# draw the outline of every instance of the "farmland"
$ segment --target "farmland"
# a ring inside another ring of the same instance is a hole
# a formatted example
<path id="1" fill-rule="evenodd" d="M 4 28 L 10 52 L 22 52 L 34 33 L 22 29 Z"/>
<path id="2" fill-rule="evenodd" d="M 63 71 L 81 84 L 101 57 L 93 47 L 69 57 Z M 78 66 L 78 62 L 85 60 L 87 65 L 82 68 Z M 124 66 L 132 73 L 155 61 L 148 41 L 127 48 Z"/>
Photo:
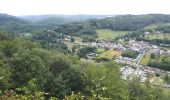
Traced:
<path id="1" fill-rule="evenodd" d="M 146 29 L 144 30 L 155 29 L 159 27 L 159 24 L 152 24 L 150 25 L 149 25 L 143 28 Z"/>
<path id="2" fill-rule="evenodd" d="M 145 65 L 147 65 L 149 61 L 151 58 L 150 59 L 150 54 L 146 54 L 141 60 L 140 64 Z"/>
<path id="3" fill-rule="evenodd" d="M 109 29 L 99 29 L 97 30 L 96 30 L 98 37 L 98 39 L 113 39 L 122 35 L 124 35 L 128 33 L 128 31 L 113 31 Z"/>
<path id="4" fill-rule="evenodd" d="M 148 34 L 150 35 L 145 35 L 145 39 L 150 40 L 159 39 L 160 40 L 164 40 L 165 39 L 170 40 L 170 34 Z"/>
<path id="5" fill-rule="evenodd" d="M 109 50 L 101 52 L 101 55 L 100 53 L 99 57 L 104 58 L 112 59 L 114 56 L 120 56 L 121 54 L 121 52 L 115 50 L 109 49 Z"/>

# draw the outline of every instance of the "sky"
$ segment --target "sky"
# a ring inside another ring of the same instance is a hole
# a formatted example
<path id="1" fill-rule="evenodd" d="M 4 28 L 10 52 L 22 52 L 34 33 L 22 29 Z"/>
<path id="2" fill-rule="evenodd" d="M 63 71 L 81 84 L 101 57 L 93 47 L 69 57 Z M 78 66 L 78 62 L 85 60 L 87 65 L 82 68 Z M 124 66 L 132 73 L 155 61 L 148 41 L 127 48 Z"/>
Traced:
<path id="1" fill-rule="evenodd" d="M 130 14 L 144 14 L 153 13 L 170 14 L 170 0 L 0 0 L 0 13 L 5 13 L 18 16 L 23 15 L 33 15 L 52 14 L 65 14 L 69 15 L 80 14 L 86 14 L 99 15 L 103 15 Z"/>

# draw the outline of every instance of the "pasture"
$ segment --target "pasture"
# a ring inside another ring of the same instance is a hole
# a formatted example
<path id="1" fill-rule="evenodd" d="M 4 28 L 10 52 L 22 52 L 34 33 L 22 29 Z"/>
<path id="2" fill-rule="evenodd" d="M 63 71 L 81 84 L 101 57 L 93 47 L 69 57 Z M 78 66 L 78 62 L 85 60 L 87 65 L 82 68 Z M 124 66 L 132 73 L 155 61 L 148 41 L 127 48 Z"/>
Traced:
<path id="1" fill-rule="evenodd" d="M 148 34 L 150 35 L 145 35 L 145 39 L 150 40 L 159 39 L 160 40 L 164 40 L 165 39 L 170 40 L 170 34 Z"/>
<path id="2" fill-rule="evenodd" d="M 129 32 L 127 31 L 113 31 L 109 29 L 99 29 L 97 30 L 96 30 L 98 37 L 98 39 L 113 39 L 120 36 L 125 35 Z"/>
<path id="3" fill-rule="evenodd" d="M 140 64 L 143 65 L 148 65 L 148 63 L 151 58 L 150 59 L 150 54 L 148 52 L 145 56 L 144 54 L 144 57 L 141 59 Z"/>
<path id="4" fill-rule="evenodd" d="M 99 56 L 99 57 L 104 58 L 112 59 L 114 57 L 120 56 L 121 54 L 121 52 L 111 49 L 110 49 L 106 51 L 103 51 Z"/>
<path id="5" fill-rule="evenodd" d="M 159 24 L 152 24 L 150 25 L 149 25 L 145 27 L 144 26 L 144 30 L 151 30 L 155 29 L 159 27 Z"/>

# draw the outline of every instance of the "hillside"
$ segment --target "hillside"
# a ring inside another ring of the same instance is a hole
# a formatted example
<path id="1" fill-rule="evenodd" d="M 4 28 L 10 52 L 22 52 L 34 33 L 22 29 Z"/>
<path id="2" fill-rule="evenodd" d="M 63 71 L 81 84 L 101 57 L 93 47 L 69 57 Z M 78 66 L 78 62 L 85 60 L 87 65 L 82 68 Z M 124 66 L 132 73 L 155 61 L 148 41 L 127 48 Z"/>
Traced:
<path id="1" fill-rule="evenodd" d="M 36 22 L 26 21 L 22 19 L 8 15 L 2 15 L 1 24 L 1 28 L 2 28 L 9 32 L 0 32 L 0 96 L 0 100 L 14 100 L 19 99 L 23 100 L 27 99 L 34 100 L 89 100 L 153 100 L 169 100 L 170 96 L 170 90 L 165 90 L 170 82 L 170 76 L 167 72 L 165 76 L 165 72 L 154 68 L 158 68 L 170 71 L 170 57 L 166 55 L 163 56 L 158 53 L 162 51 L 165 55 L 168 51 L 142 41 L 136 41 L 133 37 L 141 37 L 141 33 L 137 31 L 140 30 L 147 26 L 159 23 L 169 23 L 170 19 L 170 15 L 128 15 L 109 17 L 102 19 L 90 19 L 86 21 L 73 22 L 65 23 L 71 19 L 67 18 L 51 17 Z M 155 36 L 147 36 L 146 39 L 154 39 L 158 37 L 163 40 L 169 35 L 156 34 Z M 144 53 L 149 51 L 148 55 L 144 58 Z M 23 33 L 20 35 L 12 36 L 15 33 Z M 152 69 L 143 65 L 152 65 Z M 157 81 L 156 79 L 161 79 L 154 83 L 152 80 Z M 30 34 L 24 34 L 24 32 L 30 32 Z M 62 25 L 57 25 L 56 23 L 62 23 Z M 153 65 L 159 65 L 158 67 Z M 144 64 L 140 65 L 138 63 Z"/>
<path id="2" fill-rule="evenodd" d="M 147 15 L 123 15 L 112 17 L 107 18 L 103 19 L 91 20 L 90 22 L 96 25 L 97 28 L 106 28 L 114 30 L 120 30 L 129 31 L 133 31 L 137 30 L 142 29 L 146 26 L 151 24 L 164 23 L 169 23 L 170 21 L 170 15 L 156 14 L 149 14 Z"/>
<path id="3" fill-rule="evenodd" d="M 13 16 L 5 14 L 0 14 L 0 29 L 5 31 L 13 33 L 17 33 L 23 31 L 24 26 L 25 27 L 28 27 L 29 24 L 30 23 L 20 18 Z"/>
<path id="4" fill-rule="evenodd" d="M 80 30 L 88 30 L 105 29 L 109 29 L 115 31 L 135 31 L 143 29 L 146 29 L 146 25 L 147 26 L 155 24 L 161 24 L 170 23 L 170 15 L 157 14 L 137 15 L 121 15 L 109 17 L 105 15 L 43 15 L 27 16 L 23 16 L 17 17 L 9 15 L 4 14 L 0 14 L 0 29 L 2 30 L 6 30 L 13 33 L 30 32 L 37 30 L 46 29 L 55 29 L 55 31 L 67 34 L 70 33 L 78 34 L 82 31 Z M 161 26 L 158 30 L 162 29 L 162 27 Z M 166 28 L 167 31 L 167 27 L 163 27 L 165 31 L 165 28 Z"/>
<path id="5" fill-rule="evenodd" d="M 90 19 L 98 19 L 105 18 L 108 16 L 106 15 L 30 15 L 26 16 L 18 16 L 21 18 L 29 21 L 36 24 L 62 24 L 70 22 L 80 21 L 84 21 Z"/>
<path id="6" fill-rule="evenodd" d="M 24 20 L 20 18 L 13 16 L 5 14 L 0 14 L 0 25 L 5 25 L 15 23 L 22 24 L 29 23 Z"/>

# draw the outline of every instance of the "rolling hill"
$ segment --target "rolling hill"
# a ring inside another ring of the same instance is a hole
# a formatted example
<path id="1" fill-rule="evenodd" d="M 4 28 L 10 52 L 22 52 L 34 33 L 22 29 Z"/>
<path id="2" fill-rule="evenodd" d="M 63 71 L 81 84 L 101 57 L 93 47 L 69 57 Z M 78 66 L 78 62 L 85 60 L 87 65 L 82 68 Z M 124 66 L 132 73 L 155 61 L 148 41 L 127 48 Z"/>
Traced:
<path id="1" fill-rule="evenodd" d="M 24 24 L 28 23 L 28 22 L 18 17 L 13 16 L 5 14 L 0 14 L 0 25 L 12 24 L 13 23 Z"/>
<path id="2" fill-rule="evenodd" d="M 35 24 L 55 24 L 60 25 L 58 24 L 63 24 L 67 23 L 72 22 L 84 21 L 90 19 L 98 19 L 105 18 L 108 16 L 106 15 L 29 15 L 27 16 L 18 16 L 21 18 L 29 21 Z"/>

